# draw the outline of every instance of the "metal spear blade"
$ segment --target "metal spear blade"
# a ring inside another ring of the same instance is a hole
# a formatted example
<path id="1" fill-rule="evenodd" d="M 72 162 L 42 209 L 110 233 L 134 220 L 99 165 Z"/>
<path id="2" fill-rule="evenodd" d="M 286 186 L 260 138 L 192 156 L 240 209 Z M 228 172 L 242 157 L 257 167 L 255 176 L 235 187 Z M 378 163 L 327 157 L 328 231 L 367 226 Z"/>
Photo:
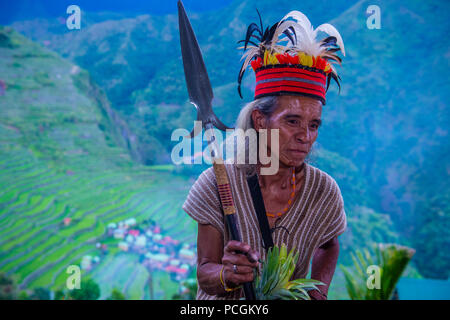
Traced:
<path id="1" fill-rule="evenodd" d="M 217 128 L 224 131 L 229 128 L 222 123 L 213 112 L 212 107 L 213 92 L 207 72 L 199 46 L 191 25 L 181 1 L 178 1 L 178 10 L 180 37 L 181 48 L 186 82 L 190 100 L 197 108 L 197 120 L 201 121 L 204 128 L 208 123 L 212 123 Z M 189 136 L 194 138 L 194 129 Z"/>

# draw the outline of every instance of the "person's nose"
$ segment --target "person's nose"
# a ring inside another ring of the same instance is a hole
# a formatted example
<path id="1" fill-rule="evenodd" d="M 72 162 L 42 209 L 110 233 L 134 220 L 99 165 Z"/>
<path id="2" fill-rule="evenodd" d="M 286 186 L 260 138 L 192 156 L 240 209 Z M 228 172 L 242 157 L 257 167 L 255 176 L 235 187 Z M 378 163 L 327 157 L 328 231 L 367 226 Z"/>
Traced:
<path id="1" fill-rule="evenodd" d="M 308 125 L 302 123 L 298 128 L 298 129 L 295 136 L 296 140 L 297 141 L 301 143 L 309 143 L 311 139 L 311 134 Z"/>

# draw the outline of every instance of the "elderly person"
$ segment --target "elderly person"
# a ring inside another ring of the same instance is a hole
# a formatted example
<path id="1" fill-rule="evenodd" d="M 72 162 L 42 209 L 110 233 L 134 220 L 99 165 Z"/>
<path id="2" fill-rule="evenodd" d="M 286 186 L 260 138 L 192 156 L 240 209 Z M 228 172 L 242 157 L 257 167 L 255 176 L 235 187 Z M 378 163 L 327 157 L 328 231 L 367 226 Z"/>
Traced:
<path id="1" fill-rule="evenodd" d="M 268 138 L 267 154 L 276 154 L 278 170 L 275 174 L 263 175 L 261 169 L 270 164 L 261 164 L 259 157 L 256 164 L 226 163 L 226 168 L 236 209 L 237 222 L 242 242 L 231 241 L 222 210 L 213 168 L 206 169 L 199 177 L 191 189 L 182 209 L 198 222 L 198 261 L 197 272 L 199 288 L 196 299 L 237 299 L 243 296 L 242 284 L 253 280 L 253 269 L 259 267 L 258 259 L 265 259 L 266 253 L 247 180 L 248 175 L 257 173 L 268 222 L 274 244 L 298 251 L 299 257 L 294 273 L 294 278 L 306 278 L 311 260 L 311 278 L 321 281 L 324 285 L 309 293 L 313 299 L 326 299 L 329 286 L 333 276 L 339 252 L 338 236 L 347 228 L 342 196 L 336 183 L 330 175 L 304 162 L 318 136 L 326 90 L 331 79 L 338 81 L 337 74 L 330 62 L 341 60 L 335 53 L 342 49 L 344 54 L 342 39 L 333 26 L 321 27 L 333 35 L 319 42 L 315 40 L 315 33 L 306 17 L 298 11 L 293 11 L 267 31 L 250 26 L 245 41 L 245 48 L 250 43 L 240 75 L 239 84 L 245 70 L 250 63 L 256 75 L 255 99 L 243 108 L 238 118 L 236 127 L 245 130 L 252 129 L 256 131 L 277 129 L 279 138 L 275 146 Z M 279 40 L 283 34 L 288 45 L 281 46 Z M 261 42 L 257 44 L 249 38 L 256 29 L 257 34 L 252 37 Z"/>

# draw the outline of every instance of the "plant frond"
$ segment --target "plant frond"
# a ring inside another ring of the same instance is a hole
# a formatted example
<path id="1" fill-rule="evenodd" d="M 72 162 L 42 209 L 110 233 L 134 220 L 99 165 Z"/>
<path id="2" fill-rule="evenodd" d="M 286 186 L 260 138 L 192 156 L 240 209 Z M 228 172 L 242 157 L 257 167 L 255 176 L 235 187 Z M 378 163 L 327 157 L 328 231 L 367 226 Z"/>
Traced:
<path id="1" fill-rule="evenodd" d="M 294 253 L 294 249 L 287 253 L 287 247 L 283 244 L 280 248 L 276 246 L 272 247 L 268 252 L 265 260 L 262 264 L 262 270 L 260 276 L 255 277 L 255 291 L 258 299 L 264 300 L 269 299 L 296 300 L 310 300 L 308 293 L 307 295 L 307 290 L 317 289 L 316 285 L 324 285 L 320 281 L 309 279 L 296 279 L 290 281 L 295 270 L 299 255 L 299 252 Z"/>

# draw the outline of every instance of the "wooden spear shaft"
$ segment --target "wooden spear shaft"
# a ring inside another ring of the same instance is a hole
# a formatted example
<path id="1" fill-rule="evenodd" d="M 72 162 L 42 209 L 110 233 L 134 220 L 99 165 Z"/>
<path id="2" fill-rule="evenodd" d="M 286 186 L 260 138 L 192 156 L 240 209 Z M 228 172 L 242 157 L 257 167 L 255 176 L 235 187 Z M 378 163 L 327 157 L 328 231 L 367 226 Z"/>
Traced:
<path id="1" fill-rule="evenodd" d="M 219 195 L 226 222 L 230 231 L 231 237 L 232 240 L 241 241 L 240 234 L 237 226 L 236 215 L 235 217 L 236 209 L 234 203 L 228 176 L 223 159 L 219 155 L 217 142 L 215 137 L 212 123 L 207 123 L 205 126 L 208 143 L 211 149 L 211 155 L 218 188 Z M 244 292 L 246 300 L 256 300 L 253 284 L 253 282 L 248 282 L 243 284 Z"/>

